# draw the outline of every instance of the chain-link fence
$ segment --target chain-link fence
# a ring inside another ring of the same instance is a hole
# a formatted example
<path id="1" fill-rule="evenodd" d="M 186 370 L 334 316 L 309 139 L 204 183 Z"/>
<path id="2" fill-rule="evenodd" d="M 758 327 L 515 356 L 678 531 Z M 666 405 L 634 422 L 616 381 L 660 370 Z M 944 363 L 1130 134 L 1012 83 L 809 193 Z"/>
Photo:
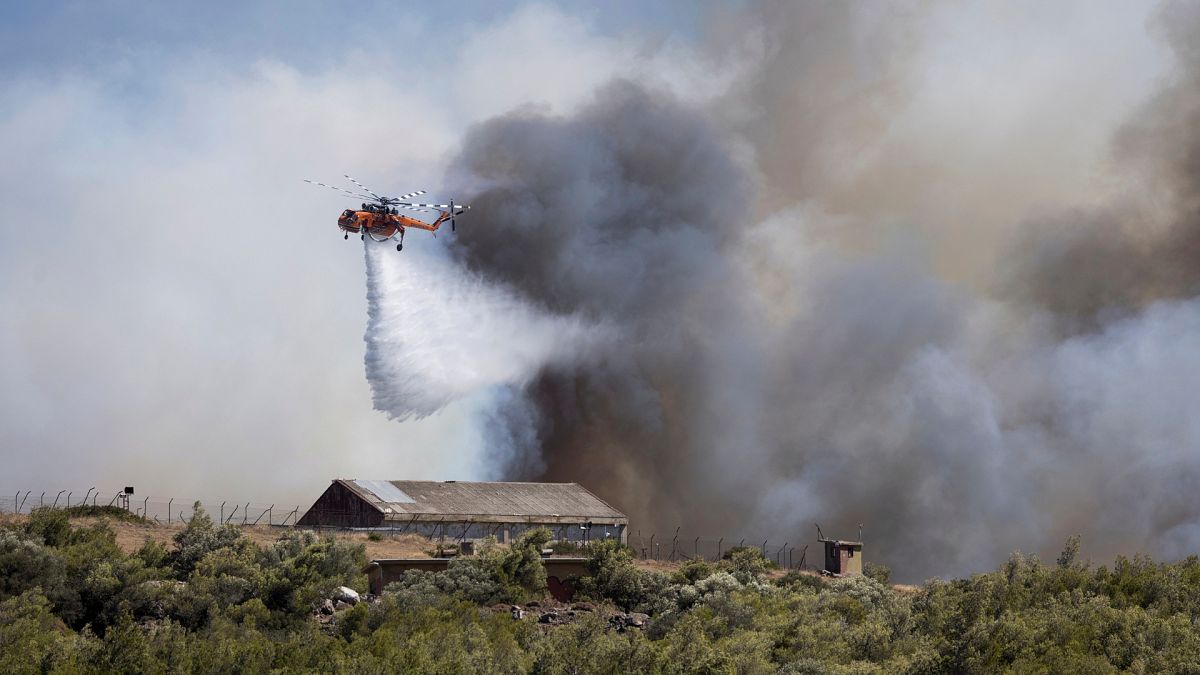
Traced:
<path id="1" fill-rule="evenodd" d="M 672 562 L 694 559 L 713 561 L 721 560 L 731 549 L 741 547 L 758 549 L 765 559 L 773 562 L 782 569 L 808 569 L 808 544 L 802 543 L 797 545 L 786 539 L 749 539 L 742 537 L 713 537 L 683 534 L 678 531 L 664 533 L 630 530 L 628 543 L 639 559 Z"/>
<path id="2" fill-rule="evenodd" d="M 107 493 L 92 488 L 85 490 L 38 491 L 30 490 L 16 491 L 9 495 L 0 495 L 0 513 L 27 514 L 40 507 L 65 508 L 88 506 L 112 506 L 124 509 L 135 515 L 159 523 L 187 523 L 195 514 L 197 505 L 205 510 L 214 521 L 241 526 L 259 525 L 294 526 L 301 515 L 301 506 L 296 504 L 260 504 L 230 500 L 200 500 L 169 497 L 165 499 L 152 496 L 141 497 L 123 492 Z"/>

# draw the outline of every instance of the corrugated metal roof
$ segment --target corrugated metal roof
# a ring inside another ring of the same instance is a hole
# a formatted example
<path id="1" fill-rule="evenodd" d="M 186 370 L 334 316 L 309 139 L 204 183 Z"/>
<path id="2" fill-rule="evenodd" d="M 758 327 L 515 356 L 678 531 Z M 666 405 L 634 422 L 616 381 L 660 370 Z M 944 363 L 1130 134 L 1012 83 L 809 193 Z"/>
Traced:
<path id="1" fill-rule="evenodd" d="M 381 480 L 365 480 L 357 479 L 353 481 L 356 485 L 369 491 L 381 502 L 386 503 L 413 503 L 414 500 L 390 482 Z"/>
<path id="2" fill-rule="evenodd" d="M 576 483 L 389 481 L 350 480 L 338 481 L 385 512 L 388 517 L 402 518 L 407 515 L 453 516 L 467 518 L 475 516 L 497 517 L 508 516 L 524 519 L 547 517 L 559 519 L 594 520 L 625 520 L 624 515 Z M 408 500 L 393 500 L 384 498 L 389 491 L 379 484 L 389 485 Z"/>

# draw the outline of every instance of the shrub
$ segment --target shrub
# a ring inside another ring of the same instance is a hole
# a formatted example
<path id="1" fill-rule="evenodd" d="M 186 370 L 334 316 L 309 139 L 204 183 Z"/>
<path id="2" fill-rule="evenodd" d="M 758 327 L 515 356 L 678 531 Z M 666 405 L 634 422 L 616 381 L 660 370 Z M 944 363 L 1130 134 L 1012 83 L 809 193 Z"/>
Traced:
<path id="1" fill-rule="evenodd" d="M 868 577 L 882 584 L 887 585 L 890 581 L 891 571 L 889 567 L 880 563 L 868 562 L 863 565 L 863 574 Z"/>
<path id="2" fill-rule="evenodd" d="M 764 557 L 761 550 L 755 547 L 740 546 L 729 549 L 723 556 L 723 560 L 718 564 L 718 568 L 729 572 L 743 584 L 748 583 L 756 579 L 772 565 Z"/>
<path id="3" fill-rule="evenodd" d="M 193 504 L 194 514 L 185 528 L 173 537 L 175 547 L 170 556 L 172 566 L 181 577 L 191 573 L 198 562 L 211 552 L 234 545 L 241 537 L 240 532 L 231 525 L 217 526 L 198 501 Z"/>
<path id="4" fill-rule="evenodd" d="M 694 583 L 713 574 L 717 570 L 712 565 L 702 558 L 695 558 L 687 561 L 673 574 L 671 579 L 673 583 L 685 584 Z"/>
<path id="5" fill-rule="evenodd" d="M 48 546 L 56 547 L 68 544 L 72 529 L 66 511 L 47 507 L 40 507 L 31 512 L 25 528 L 26 532 L 41 539 Z"/>
<path id="6" fill-rule="evenodd" d="M 502 556 L 500 565 L 502 572 L 501 582 L 506 586 L 519 588 L 529 595 L 540 596 L 544 594 L 547 586 L 545 568 L 541 558 L 541 551 L 553 536 L 549 528 L 539 527 L 528 530 L 517 537 L 510 547 Z"/>
<path id="7" fill-rule="evenodd" d="M 0 600 L 17 596 L 36 589 L 52 603 L 57 614 L 69 621 L 78 617 L 82 609 L 78 591 L 69 584 L 65 562 L 57 552 L 43 544 L 37 536 L 9 530 L 0 530 Z"/>
<path id="8" fill-rule="evenodd" d="M 638 570 L 633 564 L 633 550 L 618 540 L 605 540 L 591 544 L 587 565 L 588 575 L 579 581 L 579 590 L 586 596 L 596 600 L 608 600 L 627 611 L 642 608 L 647 609 L 656 600 L 655 596 L 667 586 L 668 580 L 665 575 Z"/>
<path id="9" fill-rule="evenodd" d="M 90 517 L 110 518 L 119 521 L 141 523 L 148 522 L 146 518 L 138 515 L 126 509 L 113 505 L 85 505 L 81 504 L 61 510 L 71 518 Z"/>

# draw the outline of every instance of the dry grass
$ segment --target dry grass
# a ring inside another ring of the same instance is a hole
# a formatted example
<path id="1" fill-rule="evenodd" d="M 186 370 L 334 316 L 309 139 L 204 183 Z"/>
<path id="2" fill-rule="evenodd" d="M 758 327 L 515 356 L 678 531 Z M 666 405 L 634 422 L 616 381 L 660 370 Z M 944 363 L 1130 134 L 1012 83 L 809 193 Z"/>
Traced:
<path id="1" fill-rule="evenodd" d="M 77 526 L 89 526 L 103 521 L 114 530 L 118 546 L 127 554 L 137 551 L 149 539 L 169 547 L 174 536 L 184 528 L 182 523 L 129 522 L 100 517 L 71 518 L 72 523 Z M 427 557 L 425 551 L 432 546 L 427 539 L 418 535 L 408 534 L 393 536 L 383 534 L 379 541 L 371 541 L 367 533 L 353 532 L 331 532 L 326 533 L 340 540 L 364 544 L 368 559 L 389 558 Z M 243 534 L 260 546 L 266 546 L 271 544 L 291 528 L 264 526 L 246 526 L 240 528 Z M 0 514 L 0 525 L 20 524 L 28 521 L 28 515 Z"/>

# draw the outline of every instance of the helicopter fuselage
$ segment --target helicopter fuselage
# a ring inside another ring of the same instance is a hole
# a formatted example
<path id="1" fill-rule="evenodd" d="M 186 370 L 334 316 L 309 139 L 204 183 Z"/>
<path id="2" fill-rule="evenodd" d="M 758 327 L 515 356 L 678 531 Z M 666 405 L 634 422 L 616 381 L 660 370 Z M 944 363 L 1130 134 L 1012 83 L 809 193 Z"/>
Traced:
<path id="1" fill-rule="evenodd" d="M 437 231 L 449 214 L 441 214 L 434 223 L 429 223 L 403 215 L 389 213 L 377 210 L 345 210 L 339 218 L 338 223 L 339 228 L 348 233 L 356 233 L 369 234 L 380 240 L 391 237 L 409 227 L 430 231 Z"/>

